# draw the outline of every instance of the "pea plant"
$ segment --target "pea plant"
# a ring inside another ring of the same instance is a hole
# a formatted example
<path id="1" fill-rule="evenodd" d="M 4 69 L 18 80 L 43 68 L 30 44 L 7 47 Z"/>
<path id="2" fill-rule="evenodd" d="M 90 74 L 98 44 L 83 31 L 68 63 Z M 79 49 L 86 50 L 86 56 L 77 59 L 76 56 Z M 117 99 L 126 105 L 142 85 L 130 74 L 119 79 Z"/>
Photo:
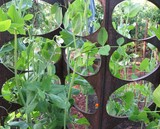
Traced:
<path id="1" fill-rule="evenodd" d="M 159 106 L 160 102 L 159 104 L 160 100 L 159 102 L 160 97 L 159 94 L 160 86 L 159 86 L 154 90 L 153 95 L 153 102 L 154 102 L 156 106 L 155 105 L 155 110 L 152 110 L 147 107 L 146 106 L 143 110 L 139 111 L 136 107 L 132 113 L 131 115 L 130 113 L 129 119 L 133 121 L 139 121 L 144 123 L 147 129 L 159 129 L 160 127 L 159 119 L 160 120 L 159 110 L 160 104 Z M 143 128 L 143 125 L 142 126 Z"/>
<path id="2" fill-rule="evenodd" d="M 122 35 L 128 38 L 135 39 L 135 42 L 125 43 L 124 37 L 117 40 L 117 44 L 116 49 L 111 56 L 109 64 L 110 71 L 112 75 L 120 79 L 125 80 L 133 81 L 133 82 L 123 86 L 114 92 L 110 97 L 106 107 L 108 112 L 111 116 L 126 117 L 131 115 L 134 111 L 135 106 L 139 112 L 143 110 L 143 108 L 149 106 L 151 101 L 153 97 L 152 92 L 153 94 L 153 85 L 145 81 L 135 82 L 138 78 L 142 77 L 150 73 L 158 66 L 159 62 L 159 53 L 157 48 L 152 44 L 145 41 L 140 41 L 136 39 L 141 39 L 146 38 L 149 36 L 158 35 L 159 31 L 159 27 L 157 26 L 158 20 L 158 15 L 155 16 L 151 14 L 149 18 L 148 16 L 151 11 L 155 14 L 160 11 L 159 9 L 147 1 L 143 2 L 143 5 L 137 1 L 127 0 L 119 4 L 115 7 L 113 12 L 112 19 L 113 20 L 112 24 L 116 31 Z M 132 90 L 135 93 L 131 93 Z M 147 93 L 149 94 L 145 94 L 144 91 Z M 144 18 L 144 20 L 141 19 Z"/>
<path id="3" fill-rule="evenodd" d="M 124 45 L 124 39 L 120 37 L 117 41 L 118 46 L 111 56 L 109 64 L 110 70 L 113 76 L 123 80 L 129 80 L 134 82 L 130 83 L 129 83 L 121 87 L 113 93 L 112 94 L 108 100 L 106 108 L 108 113 L 112 116 L 123 117 L 127 117 L 131 115 L 134 111 L 135 108 L 139 111 L 143 110 L 143 108 L 147 107 L 151 104 L 153 97 L 152 93 L 154 89 L 152 84 L 143 80 L 141 81 L 134 81 L 140 77 L 142 77 L 151 72 L 157 67 L 159 63 L 159 59 L 158 55 L 159 55 L 158 51 L 156 47 L 149 43 L 147 44 L 146 55 L 144 58 L 142 55 L 143 52 L 141 48 L 143 46 L 143 42 L 142 44 L 137 44 L 140 46 L 136 53 L 134 53 L 134 48 L 137 47 L 135 42 L 128 43 Z"/>
<path id="4" fill-rule="evenodd" d="M 142 42 L 138 43 L 132 42 L 122 46 L 120 43 L 118 49 L 115 51 L 111 57 L 109 67 L 110 65 L 110 70 L 113 75 L 118 78 L 125 80 L 133 80 L 143 76 L 150 73 L 151 72 L 156 68 L 159 62 L 159 57 L 158 59 L 159 53 L 156 47 L 148 42 L 146 45 L 145 57 L 143 57 L 143 50 L 140 48 L 143 48 L 143 44 Z M 137 52 L 136 54 L 134 48 L 137 47 Z M 119 42 L 118 39 L 117 41 Z"/>
<path id="5" fill-rule="evenodd" d="M 131 114 L 129 118 L 130 120 L 135 121 L 139 121 L 144 123 L 147 129 L 159 129 L 160 127 L 160 121 L 159 123 L 160 119 L 159 111 L 160 103 L 160 96 L 159 94 L 160 90 L 160 86 L 159 86 L 153 91 L 152 95 L 153 97 L 153 101 L 155 105 L 155 110 L 152 110 L 147 107 L 146 106 L 143 110 L 139 111 L 136 107 L 134 110 Z M 152 28 L 157 38 L 159 39 L 160 31 L 159 26 L 156 28 Z"/>
<path id="6" fill-rule="evenodd" d="M 113 25 L 117 32 L 128 38 L 137 39 L 141 39 L 149 37 L 154 35 L 154 34 L 151 28 L 157 25 L 159 20 L 159 11 L 158 7 L 157 7 L 150 2 L 148 1 L 140 1 L 130 0 L 126 0 L 117 5 L 114 10 L 113 13 L 112 20 L 113 18 Z"/>
<path id="7" fill-rule="evenodd" d="M 107 111 L 110 115 L 120 117 L 127 117 L 131 115 L 134 111 L 135 107 L 139 112 L 139 110 L 143 110 L 143 108 L 148 106 L 150 105 L 152 101 L 152 97 L 153 89 L 152 84 L 145 81 L 141 81 L 137 82 L 134 82 L 127 84 L 123 86 L 117 90 L 111 95 L 106 108 L 107 108 Z"/>
<path id="8" fill-rule="evenodd" d="M 74 123 L 88 125 L 90 123 L 84 118 L 80 119 L 76 118 L 76 122 L 70 114 L 70 108 L 74 105 L 74 101 L 72 95 L 76 94 L 78 90 L 74 88 L 78 81 L 84 94 L 87 96 L 92 93 L 89 86 L 86 90 L 85 86 L 88 87 L 88 84 L 83 79 L 79 79 L 79 74 L 89 75 L 95 73 L 94 61 L 100 59 L 100 55 L 107 56 L 110 50 L 110 46 L 106 44 L 108 37 L 107 31 L 103 27 L 99 30 L 97 42 L 93 43 L 78 36 L 77 35 L 89 34 L 89 27 L 91 23 L 87 21 L 91 15 L 91 12 L 89 8 L 89 0 L 85 2 L 81 0 L 75 0 L 71 5 L 71 2 L 63 18 L 62 13 L 62 7 L 57 3 L 48 8 L 52 15 L 45 18 L 50 20 L 54 18 L 52 24 L 57 27 L 63 21 L 64 28 L 60 27 L 61 29 L 60 35 L 55 35 L 52 40 L 39 36 L 35 36 L 35 34 L 40 34 L 41 30 L 45 29 L 48 30 L 52 25 L 46 21 L 44 22 L 47 26 L 37 26 L 38 22 L 41 22 L 45 14 L 40 14 L 40 9 L 45 8 L 46 11 L 46 6 L 39 6 L 31 0 L 25 2 L 22 0 L 13 0 L 11 3 L 7 4 L 7 8 L 4 8 L 4 4 L 0 9 L 0 32 L 8 31 L 10 34 L 14 35 L 14 40 L 7 43 L 0 48 L 0 55 L 1 63 L 11 71 L 14 73 L 14 77 L 6 81 L 3 86 L 1 96 L 8 101 L 17 103 L 21 105 L 21 108 L 14 112 L 9 114 L 5 121 L 5 126 L 0 128 L 7 129 L 11 127 L 17 127 L 25 129 L 39 129 L 46 128 L 55 129 L 66 128 L 69 123 L 73 124 L 74 129 Z M 66 84 L 61 84 L 60 80 L 56 74 L 56 69 L 55 64 L 61 57 L 61 49 L 66 49 L 66 57 L 68 78 Z M 88 109 L 88 99 L 86 99 L 86 112 Z M 39 29 L 35 29 L 34 27 L 39 27 Z M 31 7 L 36 5 L 36 8 Z M 41 19 L 36 19 L 40 16 Z M 34 12 L 38 10 L 38 12 Z M 70 69 L 72 69 L 72 73 Z"/>

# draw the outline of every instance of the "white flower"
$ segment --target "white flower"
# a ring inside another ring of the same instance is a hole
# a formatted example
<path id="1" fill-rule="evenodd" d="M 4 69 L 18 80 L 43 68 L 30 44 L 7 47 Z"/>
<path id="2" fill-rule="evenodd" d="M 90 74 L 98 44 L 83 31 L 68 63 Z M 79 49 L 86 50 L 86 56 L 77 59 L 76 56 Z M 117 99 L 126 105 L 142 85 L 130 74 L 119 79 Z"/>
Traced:
<path id="1" fill-rule="evenodd" d="M 62 43 L 64 43 L 64 41 L 60 36 L 56 36 L 56 41 L 59 46 L 61 46 Z"/>

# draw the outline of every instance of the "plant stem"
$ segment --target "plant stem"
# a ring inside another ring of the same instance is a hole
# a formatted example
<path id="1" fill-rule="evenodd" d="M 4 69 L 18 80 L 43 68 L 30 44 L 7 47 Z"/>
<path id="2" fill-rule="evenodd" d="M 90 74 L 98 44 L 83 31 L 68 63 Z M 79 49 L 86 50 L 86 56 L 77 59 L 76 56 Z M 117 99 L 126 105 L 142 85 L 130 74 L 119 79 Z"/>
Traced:
<path id="1" fill-rule="evenodd" d="M 14 30 L 14 70 L 15 78 L 16 86 L 20 85 L 18 83 L 18 73 L 17 70 L 18 72 L 17 67 L 18 53 L 17 54 L 18 49 L 18 45 L 17 36 L 17 32 L 18 31 Z M 20 90 L 20 88 L 16 88 L 18 89 L 19 96 L 20 94 L 20 98 L 22 101 L 23 105 L 25 105 L 25 102 L 22 94 Z"/>
<path id="2" fill-rule="evenodd" d="M 71 52 L 70 53 L 68 46 L 67 48 L 67 54 L 68 52 L 67 57 L 67 74 L 69 75 L 70 74 L 70 66 L 69 68 L 70 63 L 69 65 L 70 60 L 70 56 Z M 69 80 L 70 80 L 70 76 L 69 76 Z"/>
<path id="3" fill-rule="evenodd" d="M 67 121 L 66 123 L 68 111 L 66 106 L 64 113 L 64 129 L 66 129 L 66 125 Z"/>
<path id="4" fill-rule="evenodd" d="M 77 66 L 77 62 L 75 61 L 73 72 L 70 85 L 69 88 L 67 101 L 68 103 L 71 97 L 72 92 L 72 88 L 74 84 L 76 73 Z M 66 124 L 68 112 L 68 108 L 66 107 L 64 114 L 64 129 L 66 129 Z"/>
<path id="5" fill-rule="evenodd" d="M 17 60 L 18 56 L 17 51 L 18 47 L 17 38 L 17 32 L 18 31 L 14 30 L 14 72 L 15 76 L 16 86 L 18 86 L 18 80 L 17 67 L 16 68 L 17 64 Z"/>
<path id="6" fill-rule="evenodd" d="M 31 121 L 30 120 L 31 116 L 30 118 L 30 113 L 27 113 L 26 116 L 26 121 L 29 125 Z"/>
<path id="7" fill-rule="evenodd" d="M 74 45 L 75 49 L 77 49 L 76 38 L 75 34 L 73 34 Z"/>
<path id="8" fill-rule="evenodd" d="M 75 61 L 73 72 L 71 82 L 69 87 L 68 96 L 68 100 L 71 98 L 72 88 L 74 84 L 76 73 L 77 66 L 77 62 Z"/>

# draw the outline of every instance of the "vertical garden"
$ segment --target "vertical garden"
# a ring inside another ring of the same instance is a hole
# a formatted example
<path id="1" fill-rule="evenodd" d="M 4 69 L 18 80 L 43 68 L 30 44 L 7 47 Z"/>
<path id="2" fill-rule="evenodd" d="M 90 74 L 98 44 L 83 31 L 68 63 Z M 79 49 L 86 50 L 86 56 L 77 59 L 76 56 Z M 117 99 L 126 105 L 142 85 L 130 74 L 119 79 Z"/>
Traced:
<path id="1" fill-rule="evenodd" d="M 143 0 L 139 1 L 135 0 L 71 0 L 1 0 L 0 3 L 0 98 L 0 129 L 126 129 L 130 128 L 137 129 L 160 129 L 160 85 L 160 66 L 160 51 L 160 0 Z"/>

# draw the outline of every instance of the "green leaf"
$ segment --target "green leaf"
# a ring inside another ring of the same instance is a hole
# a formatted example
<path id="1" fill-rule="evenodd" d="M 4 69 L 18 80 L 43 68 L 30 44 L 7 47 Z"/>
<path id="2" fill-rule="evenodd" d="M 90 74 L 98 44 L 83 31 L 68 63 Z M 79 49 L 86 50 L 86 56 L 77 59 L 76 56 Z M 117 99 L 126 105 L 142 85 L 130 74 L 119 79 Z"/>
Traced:
<path id="1" fill-rule="evenodd" d="M 159 107 L 160 107 L 160 85 L 154 90 L 153 95 L 153 100 L 155 104 Z"/>
<path id="2" fill-rule="evenodd" d="M 160 26 L 159 24 L 158 28 L 152 27 L 151 28 L 154 32 L 157 38 L 160 40 Z"/>
<path id="3" fill-rule="evenodd" d="M 154 51 L 155 49 L 156 51 L 156 47 L 150 43 L 147 43 L 147 45 L 150 49 Z"/>
<path id="4" fill-rule="evenodd" d="M 92 50 L 92 48 L 96 47 L 94 46 L 96 45 L 90 42 L 85 42 L 82 47 L 81 49 L 81 53 L 86 53 Z"/>
<path id="5" fill-rule="evenodd" d="M 141 121 L 146 123 L 147 125 L 149 122 L 149 118 L 148 120 L 147 112 L 143 111 L 140 112 L 138 108 L 139 107 L 135 107 L 133 112 L 132 113 L 129 117 L 129 120 L 136 121 Z"/>
<path id="6" fill-rule="evenodd" d="M 137 106 L 135 106 L 132 112 L 129 117 L 129 120 L 135 121 L 139 121 L 138 116 L 140 113 L 140 112 Z"/>
<path id="7" fill-rule="evenodd" d="M 157 129 L 157 124 L 159 124 L 154 121 L 153 121 L 148 124 L 146 129 Z"/>
<path id="8" fill-rule="evenodd" d="M 17 34 L 25 34 L 24 25 L 24 20 L 20 15 L 18 11 L 17 11 L 15 6 L 13 5 L 11 5 L 7 13 L 8 15 L 11 19 L 12 23 L 10 29 L 8 31 L 12 34 L 14 34 L 14 30 L 18 31 L 17 32 Z"/>
<path id="9" fill-rule="evenodd" d="M 24 24 L 24 20 L 23 19 L 20 15 L 16 9 L 17 8 L 13 5 L 11 5 L 7 13 L 8 15 L 11 19 L 13 23 L 17 23 Z"/>
<path id="10" fill-rule="evenodd" d="M 6 20 L 4 21 L 0 21 L 0 32 L 3 32 L 9 29 L 11 25 L 11 20 Z"/>
<path id="11" fill-rule="evenodd" d="M 66 30 L 68 28 L 69 24 L 69 16 L 67 11 L 64 16 L 63 24 Z"/>
<path id="12" fill-rule="evenodd" d="M 17 28 L 18 29 L 23 27 L 24 25 L 25 24 L 16 23 L 12 23 L 11 26 L 11 28 Z"/>
<path id="13" fill-rule="evenodd" d="M 99 54 L 101 55 L 108 56 L 109 54 L 110 49 L 111 49 L 109 45 L 108 45 L 101 47 L 99 50 Z"/>
<path id="14" fill-rule="evenodd" d="M 79 12 L 77 15 L 73 17 L 72 24 L 72 26 L 74 34 L 77 34 L 81 32 L 82 30 L 82 16 Z"/>
<path id="15" fill-rule="evenodd" d="M 62 38 L 64 41 L 64 42 L 66 45 L 73 44 L 73 37 L 71 33 L 70 32 L 66 30 L 62 30 L 60 33 Z"/>
<path id="16" fill-rule="evenodd" d="M 51 89 L 51 85 L 52 81 L 51 80 L 51 76 L 44 76 L 44 78 L 43 78 L 41 86 L 42 90 L 46 91 L 50 91 Z"/>
<path id="17" fill-rule="evenodd" d="M 40 99 L 44 100 L 45 98 L 45 92 L 39 89 L 38 90 L 38 94 L 40 98 Z"/>
<path id="18" fill-rule="evenodd" d="M 77 120 L 76 121 L 77 124 L 82 125 L 90 125 L 90 124 L 87 119 L 83 117 L 84 118 L 81 118 Z"/>
<path id="19" fill-rule="evenodd" d="M 55 14 L 55 18 L 57 26 L 58 26 L 62 24 L 62 20 L 63 16 L 62 13 L 62 9 L 63 8 L 59 7 Z"/>
<path id="20" fill-rule="evenodd" d="M 3 21 L 7 20 L 7 16 L 5 12 L 4 14 L 4 12 L 0 7 L 0 21 Z"/>
<path id="21" fill-rule="evenodd" d="M 43 127 L 42 123 L 38 123 L 34 125 L 33 128 L 34 129 L 43 129 Z"/>
<path id="22" fill-rule="evenodd" d="M 32 112 L 36 107 L 38 103 L 37 101 L 34 102 L 26 106 L 25 114 L 26 113 L 27 114 Z"/>
<path id="23" fill-rule="evenodd" d="M 128 56 L 124 47 L 119 46 L 117 50 L 118 53 L 122 56 Z"/>
<path id="24" fill-rule="evenodd" d="M 20 129 L 27 129 L 29 127 L 27 123 L 23 121 L 13 121 L 15 122 L 10 122 L 9 125 L 15 127 L 20 127 Z"/>
<path id="25" fill-rule="evenodd" d="M 24 20 L 28 21 L 32 19 L 33 18 L 33 14 L 28 14 L 24 16 Z"/>
<path id="26" fill-rule="evenodd" d="M 143 71 L 147 71 L 147 69 L 149 65 L 149 60 L 150 59 L 146 58 L 141 62 L 140 66 L 140 70 Z"/>
<path id="27" fill-rule="evenodd" d="M 36 107 L 36 111 L 37 110 L 41 113 L 46 113 L 46 111 L 47 111 L 50 104 L 51 103 L 49 103 L 45 100 L 43 101 L 39 101 L 39 102 Z"/>
<path id="28" fill-rule="evenodd" d="M 25 109 L 25 113 L 27 113 L 27 114 L 32 112 L 36 107 L 38 103 L 37 99 L 38 97 L 37 98 L 38 94 L 37 96 L 36 92 L 28 91 L 26 88 L 27 92 L 26 90 L 26 97 L 27 95 L 26 100 Z"/>
<path id="29" fill-rule="evenodd" d="M 146 112 L 143 111 L 139 113 L 141 114 L 138 115 L 138 118 L 139 120 L 144 122 L 147 123 L 149 122 L 149 120 Z"/>
<path id="30" fill-rule="evenodd" d="M 80 89 L 72 88 L 72 93 L 73 95 L 77 95 L 80 94 L 81 90 L 80 92 Z"/>
<path id="31" fill-rule="evenodd" d="M 58 85 L 54 84 L 54 86 L 52 86 L 52 88 L 49 93 L 51 93 L 57 95 L 57 94 L 65 92 L 65 90 L 66 90 L 64 85 L 60 85 L 56 84 Z"/>
<path id="32" fill-rule="evenodd" d="M 127 108 L 130 108 L 131 107 L 134 100 L 134 93 L 130 91 L 129 91 L 125 93 L 123 97 L 123 99 L 125 102 Z"/>
<path id="33" fill-rule="evenodd" d="M 54 13 L 52 14 L 56 13 L 57 9 L 58 11 L 59 5 L 56 3 L 52 5 L 51 9 L 51 13 Z"/>
<path id="34" fill-rule="evenodd" d="M 62 23 L 62 19 L 63 17 L 62 12 L 62 8 L 60 7 L 59 6 L 56 2 L 53 6 L 52 4 L 51 11 L 51 13 L 55 15 L 55 19 L 56 23 L 54 23 L 58 25 L 57 26 L 61 25 Z"/>
<path id="35" fill-rule="evenodd" d="M 139 5 L 137 5 L 139 4 L 135 5 L 131 7 L 130 6 L 130 11 L 128 16 L 131 18 L 135 17 L 139 12 L 141 9 Z"/>
<path id="36" fill-rule="evenodd" d="M 113 100 L 109 100 L 107 105 L 106 108 L 108 113 L 113 115 L 117 115 L 118 113 L 121 109 L 120 105 L 115 101 Z"/>
<path id="37" fill-rule="evenodd" d="M 17 23 L 12 23 L 8 31 L 10 32 L 8 33 L 14 34 L 16 29 L 17 33 L 17 34 L 21 34 L 25 35 L 26 33 L 24 27 L 23 29 L 24 25 L 25 24 Z"/>
<path id="38" fill-rule="evenodd" d="M 99 32 L 98 35 L 98 43 L 103 46 L 104 46 L 108 39 L 108 34 L 105 28 L 103 27 L 102 27 Z"/>
<path id="39" fill-rule="evenodd" d="M 125 41 L 123 37 L 122 37 L 118 39 L 117 38 L 117 43 L 119 46 L 123 45 L 124 41 Z"/>
<path id="40" fill-rule="evenodd" d="M 26 90 L 29 91 L 33 91 L 37 92 L 37 90 L 40 84 L 40 82 L 32 81 L 33 82 L 27 81 L 25 81 L 24 85 Z"/>
<path id="41" fill-rule="evenodd" d="M 3 45 L 0 50 L 0 55 L 4 55 L 3 54 L 11 52 L 14 48 L 12 45 L 13 44 L 8 43 L 8 44 Z"/>
<path id="42" fill-rule="evenodd" d="M 51 94 L 49 94 L 49 96 L 51 100 L 52 103 L 61 109 L 66 109 L 66 103 L 62 98 L 57 95 Z"/>
<path id="43" fill-rule="evenodd" d="M 113 27 L 116 29 L 116 23 L 114 22 L 112 22 Z"/>

